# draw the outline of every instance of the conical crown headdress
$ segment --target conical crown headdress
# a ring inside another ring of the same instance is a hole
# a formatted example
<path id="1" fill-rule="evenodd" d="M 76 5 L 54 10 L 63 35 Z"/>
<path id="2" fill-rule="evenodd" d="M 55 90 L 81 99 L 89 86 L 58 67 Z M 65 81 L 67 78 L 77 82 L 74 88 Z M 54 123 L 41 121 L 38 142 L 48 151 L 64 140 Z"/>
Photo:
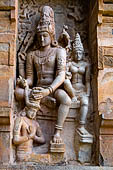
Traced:
<path id="1" fill-rule="evenodd" d="M 83 53 L 84 50 L 83 45 L 81 41 L 81 39 L 79 33 L 77 33 L 75 37 L 74 43 L 73 44 L 73 48 L 77 51 L 82 51 Z"/>
<path id="2" fill-rule="evenodd" d="M 37 32 L 41 32 L 45 31 L 49 33 L 51 36 L 52 42 L 54 43 L 55 42 L 56 44 L 55 29 L 54 14 L 54 12 L 52 8 L 48 6 L 43 6 L 39 8 L 40 15 L 40 19 L 39 23 L 37 27 Z"/>

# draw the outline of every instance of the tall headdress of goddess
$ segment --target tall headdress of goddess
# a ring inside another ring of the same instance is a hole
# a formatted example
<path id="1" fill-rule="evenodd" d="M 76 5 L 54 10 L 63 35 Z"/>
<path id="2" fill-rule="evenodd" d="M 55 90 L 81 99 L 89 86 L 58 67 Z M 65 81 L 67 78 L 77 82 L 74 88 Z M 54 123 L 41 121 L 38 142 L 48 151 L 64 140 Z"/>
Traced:
<path id="1" fill-rule="evenodd" d="M 74 44 L 73 42 L 73 47 L 74 51 L 79 51 L 84 52 L 83 43 L 82 45 L 81 39 L 79 33 L 77 33 L 75 37 Z"/>
<path id="2" fill-rule="evenodd" d="M 54 12 L 52 8 L 48 6 L 41 6 L 39 9 L 40 14 L 40 18 L 37 28 L 37 33 L 42 32 L 48 32 L 51 37 L 52 43 L 53 46 L 57 46 L 55 31 L 55 27 L 54 16 Z"/>

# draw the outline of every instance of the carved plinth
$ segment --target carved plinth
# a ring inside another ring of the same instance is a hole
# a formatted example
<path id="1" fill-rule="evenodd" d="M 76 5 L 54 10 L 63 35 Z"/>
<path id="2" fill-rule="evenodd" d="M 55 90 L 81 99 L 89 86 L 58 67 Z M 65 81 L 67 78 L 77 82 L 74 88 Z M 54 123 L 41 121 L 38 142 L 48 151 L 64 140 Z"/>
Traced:
<path id="1" fill-rule="evenodd" d="M 80 143 L 78 149 L 78 151 L 77 160 L 82 163 L 90 163 L 91 162 L 91 158 L 92 144 L 90 143 Z"/>
<path id="2" fill-rule="evenodd" d="M 89 133 L 87 131 L 87 134 L 82 134 L 77 128 L 76 132 L 77 131 L 79 142 L 84 143 L 91 143 L 92 145 L 93 141 L 93 136 Z"/>
<path id="3" fill-rule="evenodd" d="M 63 143 L 53 143 L 51 140 L 50 145 L 50 152 L 55 153 L 64 153 L 65 151 L 65 144 Z"/>
<path id="4" fill-rule="evenodd" d="M 76 144 L 77 150 L 76 148 L 77 152 L 77 160 L 82 163 L 90 163 L 91 161 L 92 143 L 93 145 L 93 136 L 87 132 L 87 134 L 83 134 L 77 129 L 76 131 L 77 135 L 76 142 L 75 140 Z"/>
<path id="5" fill-rule="evenodd" d="M 101 120 L 100 135 L 99 140 L 100 138 L 100 165 L 109 166 L 113 166 L 113 114 L 112 109 L 110 113 L 111 114 L 107 114 L 107 112 L 101 115 Z M 108 111 L 110 111 L 109 108 Z"/>

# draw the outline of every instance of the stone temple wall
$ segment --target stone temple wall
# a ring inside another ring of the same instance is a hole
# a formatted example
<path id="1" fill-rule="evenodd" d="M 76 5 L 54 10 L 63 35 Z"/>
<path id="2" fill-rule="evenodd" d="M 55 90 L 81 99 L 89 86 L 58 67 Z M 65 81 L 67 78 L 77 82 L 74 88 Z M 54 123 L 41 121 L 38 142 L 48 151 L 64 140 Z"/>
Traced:
<path id="1" fill-rule="evenodd" d="M 20 165 L 14 163 L 15 157 L 15 149 L 12 142 L 13 122 L 17 113 L 21 106 L 18 106 L 14 99 L 14 92 L 16 77 L 18 77 L 18 60 L 16 56 L 24 48 L 23 44 L 26 37 L 31 31 L 35 30 L 36 23 L 39 17 L 37 8 L 41 5 L 50 5 L 55 12 L 56 32 L 56 38 L 58 39 L 64 24 L 68 26 L 68 32 L 73 40 L 76 33 L 80 33 L 87 57 L 90 59 L 91 65 L 91 89 L 92 87 L 90 102 L 88 121 L 88 130 L 94 134 L 94 142 L 91 155 L 91 162 L 88 164 L 111 166 L 113 165 L 113 102 L 113 39 L 113 0 L 107 0 L 90 1 L 86 0 L 68 0 L 43 0 L 38 2 L 38 0 L 0 0 L 0 88 L 0 158 L 0 168 L 5 169 L 17 168 L 17 169 L 21 168 L 25 169 L 27 163 Z M 65 138 L 67 153 L 67 163 L 72 164 L 71 169 L 75 168 L 75 165 L 81 165 L 77 161 L 76 152 L 73 150 L 75 137 L 75 117 L 77 114 L 71 109 L 68 117 L 66 120 L 63 134 Z M 48 124 L 52 124 L 50 128 L 49 126 L 50 134 L 44 133 L 48 141 L 53 133 L 53 129 L 56 118 L 56 112 L 53 117 L 52 117 L 48 110 L 47 112 L 48 116 L 39 114 L 37 118 L 39 123 L 43 125 L 42 130 L 45 131 Z M 55 154 L 52 158 L 55 164 L 56 159 L 60 159 Z M 43 162 L 48 156 L 47 154 L 46 157 L 38 158 Z M 39 167 L 35 163 L 32 168 Z M 46 148 L 46 146 L 45 148 L 41 148 L 44 153 Z M 45 116 L 46 122 L 45 124 L 43 119 Z M 9 164 L 13 164 L 12 168 Z M 37 148 L 37 153 L 40 152 Z M 7 164 L 6 167 L 2 164 Z M 32 165 L 27 165 L 31 168 Z"/>
<path id="2" fill-rule="evenodd" d="M 101 164 L 106 165 L 113 165 L 113 156 L 112 158 L 113 152 L 112 153 L 113 143 L 113 127 L 112 123 L 113 119 L 113 1 L 108 0 L 104 0 L 99 2 L 98 27 L 98 35 L 97 33 L 98 41 L 98 69 L 99 67 L 98 76 L 98 108 L 101 119 L 100 136 L 100 150 L 99 148 Z"/>
<path id="3" fill-rule="evenodd" d="M 11 151 L 12 146 L 11 142 L 12 134 L 11 135 L 12 127 L 12 117 L 13 109 L 14 87 L 16 62 L 16 25 L 17 27 L 16 21 L 17 15 L 17 1 L 13 0 L 1 0 L 0 3 L 0 163 L 10 162 L 11 154 L 12 154 Z"/>

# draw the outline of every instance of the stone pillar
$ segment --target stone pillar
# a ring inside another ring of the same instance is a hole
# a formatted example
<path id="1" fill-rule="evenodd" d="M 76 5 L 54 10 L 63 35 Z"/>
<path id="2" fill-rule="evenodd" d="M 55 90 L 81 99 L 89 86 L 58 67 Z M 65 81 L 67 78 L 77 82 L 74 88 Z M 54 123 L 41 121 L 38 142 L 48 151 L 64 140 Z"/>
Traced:
<path id="1" fill-rule="evenodd" d="M 98 159 L 99 143 L 99 139 L 98 141 L 99 135 L 99 123 L 98 106 L 98 84 L 98 62 L 97 45 L 97 35 L 98 13 L 98 1 L 96 0 L 92 1 L 90 1 L 90 7 L 89 24 L 89 54 L 91 61 L 91 85 L 92 89 L 93 105 L 94 121 L 94 135 L 92 151 L 92 159 L 95 159 L 96 163 L 98 163 Z"/>
<path id="2" fill-rule="evenodd" d="M 1 0 L 0 3 L 0 163 L 6 163 L 11 162 L 11 156 L 12 150 L 11 152 L 12 146 L 12 140 L 11 142 L 12 137 L 11 133 L 12 125 L 13 105 L 14 91 L 14 84 L 15 76 L 16 68 L 15 70 L 16 64 L 16 24 L 17 4 L 17 0 Z"/>
<path id="3" fill-rule="evenodd" d="M 100 0 L 99 2 L 98 21 L 97 35 L 98 41 L 98 106 L 99 114 L 101 117 L 100 129 L 99 144 L 100 144 L 99 151 L 99 158 L 100 162 L 98 162 L 102 165 L 106 165 L 111 166 L 113 165 L 113 158 L 112 160 L 113 154 L 113 124 L 112 126 L 113 118 L 113 3 L 112 1 Z"/>

